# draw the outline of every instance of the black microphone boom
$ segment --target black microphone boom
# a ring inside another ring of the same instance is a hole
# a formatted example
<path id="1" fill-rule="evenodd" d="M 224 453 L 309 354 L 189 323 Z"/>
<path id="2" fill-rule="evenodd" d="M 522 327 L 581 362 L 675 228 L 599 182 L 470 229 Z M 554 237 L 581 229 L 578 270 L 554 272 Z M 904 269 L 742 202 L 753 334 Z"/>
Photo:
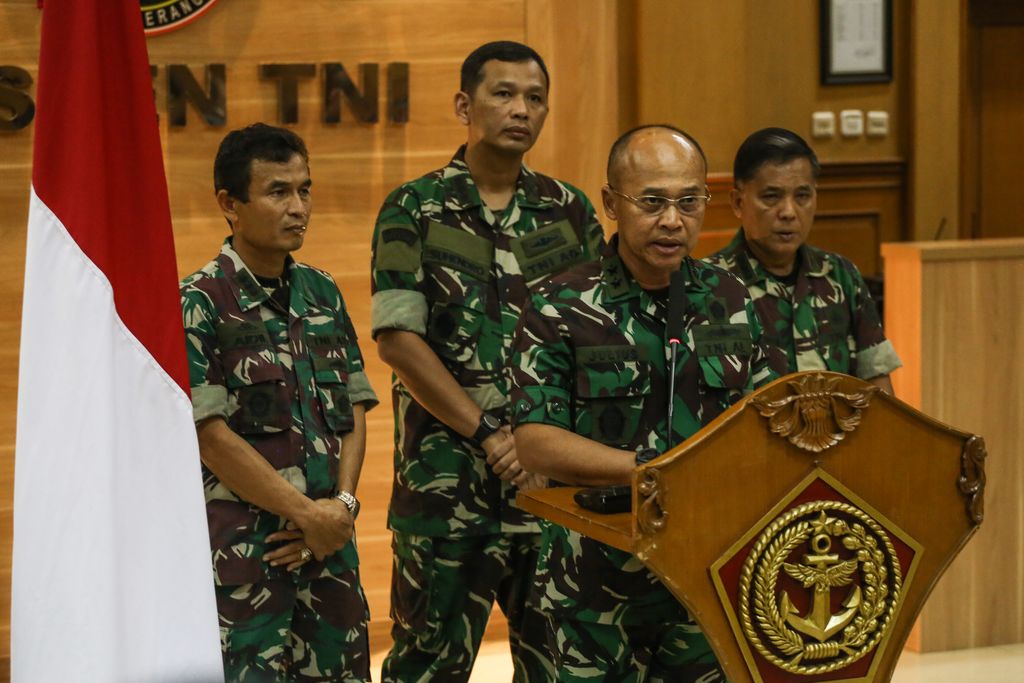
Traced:
<path id="1" fill-rule="evenodd" d="M 668 318 L 666 325 L 666 331 L 669 343 L 681 343 L 684 325 L 684 317 L 687 306 L 687 302 L 685 290 L 686 282 L 686 272 L 681 269 L 671 273 L 669 293 Z"/>
<path id="2" fill-rule="evenodd" d="M 666 334 L 670 349 L 669 388 L 667 412 L 668 428 L 668 441 L 670 448 L 674 443 L 674 435 L 673 422 L 677 349 L 682 340 L 684 328 L 684 317 L 687 307 L 687 302 L 685 289 L 686 281 L 685 261 L 680 269 L 672 273 L 670 281 L 669 294 L 668 317 L 666 324 Z"/>

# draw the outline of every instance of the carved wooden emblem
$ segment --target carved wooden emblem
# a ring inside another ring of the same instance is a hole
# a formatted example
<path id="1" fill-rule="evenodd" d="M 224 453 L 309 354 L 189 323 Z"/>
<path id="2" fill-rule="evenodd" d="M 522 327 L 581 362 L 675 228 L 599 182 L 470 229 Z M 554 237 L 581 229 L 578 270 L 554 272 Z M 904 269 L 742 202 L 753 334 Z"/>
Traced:
<path id="1" fill-rule="evenodd" d="M 664 510 L 661 503 L 661 472 L 655 468 L 649 468 L 644 471 L 643 476 L 637 487 L 638 493 L 643 497 L 637 515 L 639 526 L 647 533 L 652 534 L 661 530 L 665 527 L 667 514 Z"/>
<path id="2" fill-rule="evenodd" d="M 777 400 L 758 398 L 751 402 L 763 416 L 768 418 L 771 432 L 786 438 L 798 448 L 817 453 L 837 444 L 860 424 L 862 410 L 868 406 L 874 393 L 878 391 L 878 387 L 872 386 L 860 392 L 842 393 L 835 389 L 842 378 L 814 374 L 787 383 L 793 395 Z"/>
<path id="3" fill-rule="evenodd" d="M 984 439 L 979 436 L 972 436 L 964 446 L 961 458 L 961 475 L 958 481 L 959 490 L 965 496 L 968 516 L 975 525 L 980 524 L 984 517 L 984 492 L 986 483 L 985 464 L 987 453 Z"/>

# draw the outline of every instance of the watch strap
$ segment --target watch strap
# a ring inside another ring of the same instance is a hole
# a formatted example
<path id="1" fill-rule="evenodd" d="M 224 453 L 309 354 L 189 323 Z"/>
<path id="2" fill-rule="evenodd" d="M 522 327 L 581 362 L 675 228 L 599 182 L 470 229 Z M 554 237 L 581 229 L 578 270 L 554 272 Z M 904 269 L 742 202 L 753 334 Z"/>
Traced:
<path id="1" fill-rule="evenodd" d="M 351 513 L 354 518 L 358 513 L 360 506 L 359 502 L 353 494 L 347 491 L 341 490 L 333 497 L 343 503 Z"/>
<path id="2" fill-rule="evenodd" d="M 473 439 L 480 444 L 487 438 L 501 429 L 501 420 L 492 414 L 484 411 L 481 415 L 477 428 L 473 435 Z"/>

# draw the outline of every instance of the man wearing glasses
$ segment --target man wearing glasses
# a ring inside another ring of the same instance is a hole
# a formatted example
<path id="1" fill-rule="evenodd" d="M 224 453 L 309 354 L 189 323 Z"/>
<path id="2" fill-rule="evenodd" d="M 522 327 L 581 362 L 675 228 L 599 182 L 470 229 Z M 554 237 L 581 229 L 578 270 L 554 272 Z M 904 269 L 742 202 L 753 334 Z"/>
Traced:
<path id="1" fill-rule="evenodd" d="M 708 262 L 735 273 L 748 287 L 764 329 L 765 340 L 773 370 L 780 374 L 809 370 L 827 370 L 855 375 L 893 393 L 889 374 L 901 365 L 892 345 L 885 337 L 877 310 L 864 281 L 854 264 L 842 256 L 806 244 L 816 209 L 816 182 L 820 166 L 814 152 L 798 134 L 781 128 L 767 128 L 751 134 L 740 147 L 734 161 L 734 187 L 730 197 L 732 209 L 742 225 L 730 245 L 708 258 Z"/>
<path id="2" fill-rule="evenodd" d="M 522 465 L 565 484 L 595 486 L 629 483 L 632 469 L 687 438 L 753 388 L 773 378 L 760 345 L 760 328 L 748 294 L 736 277 L 689 257 L 697 240 L 708 200 L 705 157 L 697 142 L 681 130 L 665 125 L 640 127 L 626 133 L 611 147 L 607 185 L 602 192 L 605 212 L 619 227 L 598 262 L 580 265 L 537 286 L 517 328 L 513 358 L 512 421 Z M 685 610 L 636 557 L 556 525 L 545 525 L 537 575 L 539 607 L 552 622 L 558 681 L 724 681 L 707 640 Z M 672 418 L 669 424 L 669 335 L 679 336 Z M 681 320 L 669 320 L 669 309 L 683 311 Z M 682 299 L 670 305 L 670 291 Z"/>

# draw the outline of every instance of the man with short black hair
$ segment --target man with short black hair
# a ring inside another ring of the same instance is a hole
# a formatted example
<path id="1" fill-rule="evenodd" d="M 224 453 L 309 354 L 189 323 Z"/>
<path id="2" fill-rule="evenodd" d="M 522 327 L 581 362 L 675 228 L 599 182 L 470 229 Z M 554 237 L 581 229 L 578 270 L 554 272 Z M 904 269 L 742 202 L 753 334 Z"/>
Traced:
<path id="1" fill-rule="evenodd" d="M 658 125 L 631 129 L 616 142 L 609 156 L 608 183 L 601 193 L 606 213 L 619 227 L 597 262 L 582 264 L 535 287 L 519 322 L 512 361 L 512 422 L 523 465 L 564 484 L 590 486 L 628 484 L 635 468 L 693 435 L 747 393 L 773 378 L 760 345 L 760 329 L 746 290 L 733 275 L 692 258 L 710 196 L 706 184 L 706 162 L 698 142 L 677 127 Z M 708 682 L 724 680 L 716 659 L 700 629 L 666 587 L 634 556 L 555 524 L 545 524 L 537 575 L 539 606 L 552 622 L 557 681 Z M 675 372 L 670 369 L 668 349 L 673 334 L 679 341 Z"/>
<path id="2" fill-rule="evenodd" d="M 597 256 L 604 234 L 585 195 L 569 184 L 541 175 L 523 164 L 523 156 L 537 141 L 548 111 L 549 77 L 541 57 L 526 45 L 504 41 L 483 45 L 467 57 L 461 71 L 461 89 L 455 96 L 455 115 L 467 128 L 467 141 L 447 166 L 401 186 L 388 196 L 378 216 L 372 244 L 373 331 L 381 358 L 394 369 L 395 463 L 389 525 L 393 532 L 392 614 L 394 646 L 383 664 L 383 681 L 467 681 L 495 599 L 507 617 L 516 681 L 545 681 L 553 677 L 544 618 L 526 603 L 540 546 L 537 521 L 514 506 L 516 490 L 545 483 L 523 467 L 506 417 L 509 388 L 507 362 L 513 331 L 531 283 Z"/>
<path id="3" fill-rule="evenodd" d="M 850 374 L 871 382 L 892 394 L 889 374 L 901 364 L 890 341 L 886 340 L 875 304 L 856 266 L 843 256 L 806 244 L 816 209 L 816 182 L 821 167 L 812 149 L 798 134 L 782 128 L 765 128 L 750 135 L 738 149 L 734 164 L 734 188 L 730 194 L 731 207 L 742 225 L 730 245 L 705 260 L 737 275 L 748 287 L 765 331 L 765 341 L 774 370 L 779 374 L 808 370 L 826 370 Z"/>
<path id="4" fill-rule="evenodd" d="M 329 274 L 294 261 L 290 254 L 302 246 L 312 207 L 307 149 L 299 136 L 285 129 L 257 124 L 227 134 L 218 151 L 214 172 L 217 203 L 232 231 L 215 259 L 182 282 L 181 291 L 193 407 L 202 460 L 226 680 L 245 682 L 369 680 L 368 612 L 359 577 L 353 525 L 359 507 L 355 495 L 365 448 L 365 412 L 378 403 L 366 376 L 355 333 L 338 288 Z"/>

